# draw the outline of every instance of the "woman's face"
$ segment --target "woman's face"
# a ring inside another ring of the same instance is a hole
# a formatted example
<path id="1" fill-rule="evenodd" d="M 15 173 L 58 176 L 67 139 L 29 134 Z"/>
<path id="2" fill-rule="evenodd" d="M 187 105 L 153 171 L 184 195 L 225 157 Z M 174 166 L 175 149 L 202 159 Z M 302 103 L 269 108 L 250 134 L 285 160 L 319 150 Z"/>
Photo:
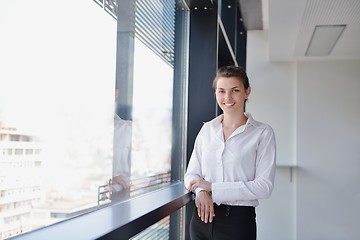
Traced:
<path id="1" fill-rule="evenodd" d="M 221 77 L 217 80 L 215 93 L 216 95 L 216 99 L 219 106 L 223 111 L 225 113 L 242 113 L 244 110 L 245 99 L 247 99 L 251 91 L 250 87 L 247 89 L 245 89 L 243 83 L 236 77 L 231 77 L 227 78 L 225 77 Z"/>

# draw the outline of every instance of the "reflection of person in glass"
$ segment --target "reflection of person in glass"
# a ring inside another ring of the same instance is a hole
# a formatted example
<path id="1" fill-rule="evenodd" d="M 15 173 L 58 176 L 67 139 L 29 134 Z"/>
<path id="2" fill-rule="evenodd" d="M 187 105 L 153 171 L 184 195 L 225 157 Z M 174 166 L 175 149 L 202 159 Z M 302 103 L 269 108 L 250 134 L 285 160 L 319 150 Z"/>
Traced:
<path id="1" fill-rule="evenodd" d="M 120 90 L 116 89 L 115 98 L 116 108 L 114 116 L 114 130 L 113 153 L 113 166 L 111 188 L 111 199 L 116 201 L 123 199 L 129 196 L 130 181 L 131 165 L 131 153 L 132 131 L 132 122 L 129 120 L 125 120 L 120 117 L 117 110 L 119 106 L 119 91 Z"/>

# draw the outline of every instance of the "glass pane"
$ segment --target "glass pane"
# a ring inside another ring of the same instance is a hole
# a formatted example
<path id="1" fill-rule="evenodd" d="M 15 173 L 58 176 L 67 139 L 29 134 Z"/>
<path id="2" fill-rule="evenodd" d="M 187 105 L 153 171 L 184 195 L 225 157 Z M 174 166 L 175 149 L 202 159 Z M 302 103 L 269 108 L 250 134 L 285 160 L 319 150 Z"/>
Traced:
<path id="1" fill-rule="evenodd" d="M 68 0 L 56 1 L 36 0 L 32 1 L 22 0 L 14 1 L 0 1 L 0 121 L 0 240 L 28 231 L 98 208 L 99 186 L 107 184 L 112 175 L 112 161 L 114 90 L 116 63 L 116 21 L 91 0 Z"/>
<path id="2" fill-rule="evenodd" d="M 169 225 L 170 221 L 170 216 L 168 216 L 164 218 L 151 226 L 129 239 L 132 240 L 150 239 L 163 240 L 168 240 L 170 236 L 169 231 L 170 230 Z"/>
<path id="3" fill-rule="evenodd" d="M 134 158 L 134 165 L 133 174 L 142 176 L 144 174 L 149 175 L 170 172 L 171 133 L 172 101 L 173 69 L 139 41 L 135 39 L 135 53 L 134 92 L 134 99 L 133 118 L 142 130 L 143 143 L 142 154 L 145 155 L 146 162 L 142 161 L 143 157 Z"/>
<path id="4" fill-rule="evenodd" d="M 173 80 L 174 71 L 170 58 L 163 56 L 159 48 L 164 47 L 162 43 L 172 41 L 172 44 L 165 45 L 170 49 L 163 54 L 173 53 L 174 33 L 167 29 L 174 29 L 175 23 L 174 15 L 175 7 L 175 2 L 158 0 L 153 2 L 128 0 L 119 2 L 118 22 L 117 69 L 114 145 L 113 172 L 112 182 L 108 190 L 104 185 L 104 192 L 109 191 L 112 202 L 119 201 L 163 186 L 170 183 L 171 155 L 172 132 Z M 158 34 L 144 34 L 144 26 L 148 27 L 147 31 Z M 143 17 L 155 15 L 157 20 Z M 143 7 L 147 4 L 152 5 L 151 7 Z M 165 21 L 167 25 L 162 25 Z M 160 34 L 164 33 L 163 38 Z"/>
<path id="5" fill-rule="evenodd" d="M 127 198 L 158 188 L 170 182 L 170 168 L 172 129 L 173 55 L 173 43 L 168 42 L 175 37 L 167 35 L 162 44 L 162 38 L 158 36 L 155 44 L 145 39 L 147 35 L 129 34 L 132 38 L 125 57 L 130 59 L 128 65 L 122 63 L 123 57 L 119 52 L 116 41 L 120 37 L 116 33 L 117 1 L 66 0 L 50 3 L 44 0 L 28 1 L 23 0 L 13 1 L 0 1 L 0 63 L 2 67 L 0 74 L 0 240 L 54 223 L 106 205 L 116 200 Z M 116 56 L 118 60 L 117 66 L 122 65 L 131 73 L 125 85 L 115 83 Z M 170 1 L 153 1 L 158 17 L 169 18 Z M 123 95 L 127 100 L 124 118 L 118 111 L 118 102 L 122 103 Z M 168 30 L 174 27 L 174 18 L 170 17 L 165 25 Z M 156 27 L 158 32 L 162 33 L 161 18 Z M 160 46 L 166 46 L 168 50 L 154 49 Z M 143 4 L 147 2 L 137 0 L 137 4 Z M 98 7 L 105 2 L 103 9 Z M 135 26 L 133 22 L 126 27 Z M 169 10 L 162 10 L 166 5 Z"/>
<path id="6" fill-rule="evenodd" d="M 134 87 L 133 100 L 133 118 L 134 122 L 139 129 L 138 136 L 133 135 L 133 159 L 132 178 L 136 179 L 147 176 L 157 175 L 161 178 L 161 174 L 170 172 L 171 152 L 172 114 L 173 68 L 166 63 L 140 41 L 135 39 Z"/>

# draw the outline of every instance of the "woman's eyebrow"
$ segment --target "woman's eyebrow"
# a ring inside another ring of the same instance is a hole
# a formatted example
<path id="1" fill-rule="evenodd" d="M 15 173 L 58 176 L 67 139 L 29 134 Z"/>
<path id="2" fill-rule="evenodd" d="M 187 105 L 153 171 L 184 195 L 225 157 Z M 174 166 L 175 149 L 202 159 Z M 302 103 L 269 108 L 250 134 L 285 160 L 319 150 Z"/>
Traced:
<path id="1" fill-rule="evenodd" d="M 240 86 L 236 86 L 229 88 L 232 90 L 233 89 L 240 88 Z M 224 88 L 220 87 L 215 88 L 217 89 L 224 90 Z"/>

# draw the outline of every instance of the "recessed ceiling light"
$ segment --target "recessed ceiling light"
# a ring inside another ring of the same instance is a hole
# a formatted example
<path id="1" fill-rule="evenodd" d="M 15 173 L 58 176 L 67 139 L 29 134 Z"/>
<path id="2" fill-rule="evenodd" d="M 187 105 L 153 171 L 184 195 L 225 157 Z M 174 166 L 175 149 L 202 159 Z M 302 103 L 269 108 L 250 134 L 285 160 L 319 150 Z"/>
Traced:
<path id="1" fill-rule="evenodd" d="M 309 44 L 305 55 L 308 56 L 326 56 L 330 54 L 334 47 L 344 30 L 346 26 L 345 24 L 343 25 L 316 25 Z"/>

